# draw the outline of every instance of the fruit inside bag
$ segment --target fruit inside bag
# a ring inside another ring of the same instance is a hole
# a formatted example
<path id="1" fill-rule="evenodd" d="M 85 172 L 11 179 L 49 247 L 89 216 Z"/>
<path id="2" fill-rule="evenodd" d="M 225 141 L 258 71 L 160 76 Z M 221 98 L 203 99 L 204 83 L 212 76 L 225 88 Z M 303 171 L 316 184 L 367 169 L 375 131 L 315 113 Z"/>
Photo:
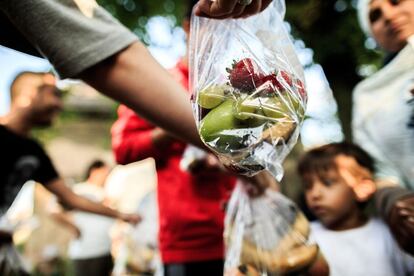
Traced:
<path id="1" fill-rule="evenodd" d="M 224 235 L 226 247 L 225 276 L 247 275 L 256 276 L 290 275 L 306 271 L 307 275 L 326 275 L 327 266 L 320 254 L 317 244 L 310 240 L 310 224 L 294 203 L 279 193 L 269 189 L 261 196 L 254 198 L 249 197 L 243 184 L 238 183 L 229 202 L 226 214 Z"/>
<path id="2" fill-rule="evenodd" d="M 191 24 L 190 45 L 190 88 L 193 93 L 192 98 L 193 108 L 200 136 L 204 143 L 217 154 L 221 161 L 229 168 L 239 173 L 251 176 L 266 168 L 280 181 L 283 173 L 281 164 L 296 142 L 299 134 L 299 129 L 304 117 L 307 99 L 302 68 L 298 60 L 291 40 L 284 26 L 283 19 L 284 1 L 275 0 L 266 10 L 259 14 L 245 19 L 237 19 L 217 20 L 193 16 Z"/>

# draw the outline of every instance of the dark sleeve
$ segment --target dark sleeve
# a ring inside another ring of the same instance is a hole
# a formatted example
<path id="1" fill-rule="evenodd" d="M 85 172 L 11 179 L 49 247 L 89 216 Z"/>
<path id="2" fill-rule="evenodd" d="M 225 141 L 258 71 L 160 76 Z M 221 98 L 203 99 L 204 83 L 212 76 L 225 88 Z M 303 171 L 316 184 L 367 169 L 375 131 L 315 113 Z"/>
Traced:
<path id="1" fill-rule="evenodd" d="M 411 191 L 401 187 L 386 187 L 388 188 L 383 188 L 378 190 L 375 194 L 375 198 L 374 196 L 376 208 L 379 214 L 382 218 L 387 219 L 390 213 L 393 206 L 395 205 L 396 201 L 397 201 L 408 196 L 414 196 L 414 192 Z"/>
<path id="2" fill-rule="evenodd" d="M 46 153 L 41 147 L 40 145 L 37 145 L 36 153 L 36 157 L 37 157 L 39 161 L 39 165 L 34 173 L 33 178 L 33 180 L 42 184 L 42 185 L 46 185 L 50 183 L 50 181 L 57 179 L 59 176 L 52 162 L 49 157 Z"/>
<path id="3" fill-rule="evenodd" d="M 22 52 L 33 56 L 42 57 L 40 53 L 28 42 L 1 11 L 0 10 L 0 45 Z"/>

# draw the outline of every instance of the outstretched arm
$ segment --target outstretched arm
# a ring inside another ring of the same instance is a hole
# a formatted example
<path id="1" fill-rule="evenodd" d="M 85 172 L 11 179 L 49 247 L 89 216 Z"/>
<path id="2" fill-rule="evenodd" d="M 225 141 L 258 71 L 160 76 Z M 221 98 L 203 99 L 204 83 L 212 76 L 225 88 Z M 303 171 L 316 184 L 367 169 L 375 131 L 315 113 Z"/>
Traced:
<path id="1" fill-rule="evenodd" d="M 52 181 L 45 186 L 49 191 L 56 195 L 61 202 L 69 207 L 83 211 L 89 212 L 106 216 L 123 220 L 130 223 L 134 224 L 138 223 L 141 219 L 139 215 L 135 214 L 125 214 L 111 208 L 105 206 L 99 203 L 94 202 L 75 194 L 72 190 L 65 185 L 61 179 L 57 179 Z"/>
<path id="2" fill-rule="evenodd" d="M 189 97 L 185 91 L 170 75 L 165 69 L 161 67 L 140 42 L 135 42 L 124 50 L 81 73 L 79 77 L 104 94 L 112 98 L 125 104 L 146 119 L 168 131 L 178 137 L 200 147 L 204 147 L 197 132 Z"/>

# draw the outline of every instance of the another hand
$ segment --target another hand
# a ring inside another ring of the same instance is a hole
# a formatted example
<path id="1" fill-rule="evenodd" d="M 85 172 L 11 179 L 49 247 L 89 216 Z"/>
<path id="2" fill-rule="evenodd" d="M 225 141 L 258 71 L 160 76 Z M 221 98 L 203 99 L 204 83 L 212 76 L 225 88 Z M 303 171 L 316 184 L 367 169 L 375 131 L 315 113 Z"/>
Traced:
<path id="1" fill-rule="evenodd" d="M 408 253 L 414 256 L 414 196 L 409 196 L 411 197 L 406 197 L 397 201 L 392 208 L 388 217 L 389 222 L 388 222 L 392 232 L 400 247 Z"/>
<path id="2" fill-rule="evenodd" d="M 245 2 L 242 0 L 200 0 L 195 7 L 195 15 L 200 16 L 218 19 L 231 18 L 236 18 L 247 17 L 258 13 L 264 10 L 273 0 L 252 0 L 250 4 L 247 5 L 239 4 Z"/>
<path id="3" fill-rule="evenodd" d="M 128 223 L 135 225 L 139 223 L 142 219 L 142 217 L 140 215 L 136 214 L 130 214 L 120 213 L 118 216 L 118 218 Z"/>
<path id="4" fill-rule="evenodd" d="M 279 185 L 275 178 L 268 172 L 266 171 L 262 171 L 252 177 L 241 176 L 240 178 L 243 183 L 245 186 L 250 196 L 254 197 L 259 196 L 263 194 L 267 188 L 270 188 L 275 190 L 279 190 Z"/>
<path id="5" fill-rule="evenodd" d="M 201 160 L 197 160 L 192 163 L 189 167 L 189 171 L 194 174 L 197 174 L 201 176 L 206 174 L 217 173 L 226 173 L 227 171 L 221 163 L 214 154 L 208 153 L 205 158 Z"/>

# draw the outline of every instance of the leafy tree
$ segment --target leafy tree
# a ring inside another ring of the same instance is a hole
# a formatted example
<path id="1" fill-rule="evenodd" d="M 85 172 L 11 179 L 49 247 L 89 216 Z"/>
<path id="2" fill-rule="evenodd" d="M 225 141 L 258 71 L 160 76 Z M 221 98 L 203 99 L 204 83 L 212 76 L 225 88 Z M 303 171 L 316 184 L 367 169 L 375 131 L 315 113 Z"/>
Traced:
<path id="1" fill-rule="evenodd" d="M 350 128 L 352 97 L 352 88 L 362 79 L 358 72 L 365 64 L 372 64 L 379 65 L 380 56 L 378 52 L 366 49 L 364 45 L 366 41 L 366 36 L 362 32 L 359 26 L 355 9 L 356 1 L 346 0 L 329 1 L 323 0 L 287 0 L 287 21 L 291 23 L 294 36 L 299 37 L 304 41 L 307 47 L 311 48 L 314 52 L 314 61 L 322 65 L 339 107 L 339 116 L 346 136 L 349 140 L 351 133 Z"/>

